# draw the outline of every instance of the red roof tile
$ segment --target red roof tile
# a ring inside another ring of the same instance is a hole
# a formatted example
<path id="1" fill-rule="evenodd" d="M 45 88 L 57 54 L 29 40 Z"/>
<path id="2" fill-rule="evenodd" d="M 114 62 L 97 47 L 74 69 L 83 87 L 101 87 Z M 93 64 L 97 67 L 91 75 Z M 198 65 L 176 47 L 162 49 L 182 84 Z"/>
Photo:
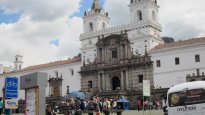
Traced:
<path id="1" fill-rule="evenodd" d="M 26 71 L 38 69 L 50 67 L 55 66 L 67 64 L 78 62 L 82 61 L 81 60 L 81 58 L 72 58 L 74 59 L 63 60 L 52 62 L 38 65 L 31 66 L 27 67 L 20 71 Z"/>
<path id="2" fill-rule="evenodd" d="M 184 40 L 171 43 L 161 44 L 158 45 L 153 48 L 152 50 L 157 50 L 169 48 L 175 48 L 176 47 L 189 45 L 194 44 L 201 43 L 205 43 L 205 37 L 201 37 L 203 38 L 193 38 L 188 40 Z"/>

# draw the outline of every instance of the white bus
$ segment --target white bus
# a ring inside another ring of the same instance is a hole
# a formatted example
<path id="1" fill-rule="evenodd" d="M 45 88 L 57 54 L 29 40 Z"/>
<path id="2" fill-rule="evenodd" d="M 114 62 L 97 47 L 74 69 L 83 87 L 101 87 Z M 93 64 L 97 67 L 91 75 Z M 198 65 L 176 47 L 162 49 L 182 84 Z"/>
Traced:
<path id="1" fill-rule="evenodd" d="M 167 97 L 168 115 L 205 115 L 205 81 L 195 81 L 193 82 L 183 83 L 172 87 L 168 90 Z"/>

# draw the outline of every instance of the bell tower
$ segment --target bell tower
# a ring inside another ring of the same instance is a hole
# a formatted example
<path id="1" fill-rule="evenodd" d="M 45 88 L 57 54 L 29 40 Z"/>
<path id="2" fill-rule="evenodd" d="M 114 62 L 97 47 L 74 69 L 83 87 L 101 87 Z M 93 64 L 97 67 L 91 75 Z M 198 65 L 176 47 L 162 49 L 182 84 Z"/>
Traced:
<path id="1" fill-rule="evenodd" d="M 23 64 L 23 56 L 22 56 L 18 54 L 15 56 L 14 67 L 14 71 L 18 71 L 22 69 L 23 67 L 22 68 Z"/>
<path id="2" fill-rule="evenodd" d="M 158 22 L 158 11 L 159 5 L 157 4 L 157 0 L 131 0 L 130 3 L 129 8 L 130 6 L 130 17 L 131 17 L 130 19 L 131 23 L 141 22 L 143 21 L 147 21 Z"/>
<path id="3" fill-rule="evenodd" d="M 157 0 L 130 0 L 130 6 L 129 4 L 130 12 L 130 22 L 131 24 L 136 26 L 137 30 L 132 31 L 129 35 L 134 37 L 131 37 L 131 41 L 133 44 L 133 50 L 139 52 L 140 54 L 144 54 L 145 49 L 145 45 L 146 47 L 148 52 L 154 47 L 159 44 L 163 44 L 163 40 L 161 38 L 160 33 L 162 30 L 161 24 L 158 21 L 158 13 L 159 5 L 157 4 Z"/>
<path id="4" fill-rule="evenodd" d="M 100 4 L 99 0 L 94 0 L 90 11 L 85 11 L 83 19 L 84 27 L 84 33 L 95 31 L 96 31 L 107 28 L 108 26 L 109 28 L 109 22 L 110 18 L 108 17 L 108 13 L 103 10 L 102 9 L 100 5 Z"/>

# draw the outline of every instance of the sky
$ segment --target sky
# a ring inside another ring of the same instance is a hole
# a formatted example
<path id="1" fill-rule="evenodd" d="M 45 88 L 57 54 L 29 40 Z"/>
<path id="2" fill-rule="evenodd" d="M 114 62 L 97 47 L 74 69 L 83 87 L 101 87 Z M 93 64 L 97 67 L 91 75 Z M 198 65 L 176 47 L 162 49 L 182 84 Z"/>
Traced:
<path id="1" fill-rule="evenodd" d="M 80 48 L 81 46 L 79 38 L 80 34 L 83 33 L 83 22 L 82 17 L 85 11 L 90 9 L 92 4 L 92 0 L 61 0 L 60 2 L 57 0 L 0 0 L 0 64 L 3 64 L 5 66 L 13 66 L 14 58 L 15 54 L 19 54 L 23 56 L 24 67 L 33 65 L 46 63 L 59 60 L 62 60 L 74 57 L 80 53 Z M 205 35 L 205 10 L 204 3 L 205 5 L 205 0 L 158 0 L 158 4 L 160 5 L 159 14 L 159 21 L 162 25 L 163 29 L 161 35 L 175 38 L 175 41 L 187 39 L 191 38 L 204 37 Z M 100 0 L 102 6 L 105 10 L 109 12 L 109 16 L 111 19 L 111 25 L 120 25 L 129 23 L 129 10 L 128 6 L 130 0 Z"/>

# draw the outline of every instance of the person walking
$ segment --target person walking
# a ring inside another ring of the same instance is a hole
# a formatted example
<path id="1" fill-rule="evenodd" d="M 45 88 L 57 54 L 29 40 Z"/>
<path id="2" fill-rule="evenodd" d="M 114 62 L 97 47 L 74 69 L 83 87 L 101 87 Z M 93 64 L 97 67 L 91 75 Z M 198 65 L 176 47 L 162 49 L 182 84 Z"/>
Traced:
<path id="1" fill-rule="evenodd" d="M 57 115 L 53 112 L 52 107 L 51 105 L 47 105 L 46 111 L 46 115 Z"/>
<path id="2" fill-rule="evenodd" d="M 3 110 L 3 100 L 0 96 L 0 115 L 2 114 Z"/>

